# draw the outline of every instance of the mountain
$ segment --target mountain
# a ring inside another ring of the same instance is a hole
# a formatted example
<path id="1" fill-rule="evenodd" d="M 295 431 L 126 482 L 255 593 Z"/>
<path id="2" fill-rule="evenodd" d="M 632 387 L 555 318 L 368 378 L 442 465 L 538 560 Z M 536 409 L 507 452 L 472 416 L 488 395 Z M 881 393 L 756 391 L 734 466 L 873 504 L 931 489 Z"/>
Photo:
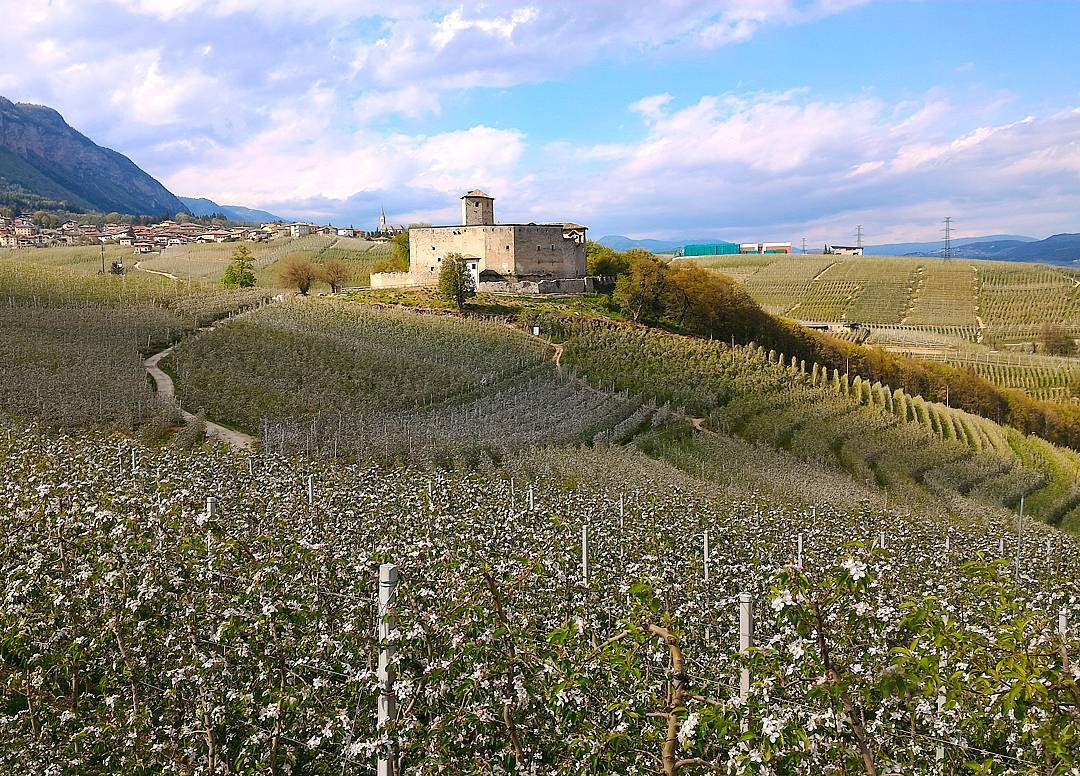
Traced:
<path id="1" fill-rule="evenodd" d="M 943 240 L 928 242 L 913 242 L 873 245 L 864 246 L 864 255 L 905 256 L 933 256 L 940 255 L 943 251 Z M 1015 235 L 990 235 L 980 237 L 960 238 L 953 241 L 952 246 L 953 252 L 965 247 L 985 243 L 993 243 L 1005 241 L 1009 241 L 1017 243 L 1036 242 L 1037 238 Z"/>
<path id="2" fill-rule="evenodd" d="M 264 223 L 288 220 L 265 211 L 234 205 L 221 205 L 207 198 L 196 198 L 180 196 L 180 200 L 195 216 L 209 216 L 221 214 L 230 220 L 245 223 Z"/>
<path id="3" fill-rule="evenodd" d="M 596 240 L 601 244 L 621 252 L 633 247 L 642 248 L 655 253 L 665 253 L 688 244 L 717 242 L 715 238 L 696 240 L 667 241 L 651 239 L 636 239 L 618 235 L 607 235 Z"/>
<path id="4" fill-rule="evenodd" d="M 1034 262 L 1057 264 L 1067 264 L 1080 262 L 1080 234 L 1072 233 L 1062 233 L 1040 240 L 1004 235 L 995 238 L 976 241 L 961 241 L 954 243 L 951 249 L 951 256 L 957 258 Z M 918 250 L 890 255 L 925 256 L 942 256 L 944 250 L 939 242 L 933 250 Z"/>
<path id="5" fill-rule="evenodd" d="M 188 210 L 183 203 L 156 180 L 120 153 L 98 145 L 68 125 L 59 113 L 48 107 L 23 103 L 14 103 L 0 96 L 0 195 L 5 201 L 41 207 L 64 208 L 143 215 L 174 215 Z"/>
<path id="6" fill-rule="evenodd" d="M 1059 264 L 1076 262 L 1080 261 L 1080 233 L 1063 233 L 1050 236 L 1042 241 L 1027 242 L 1014 246 L 1009 246 L 999 255 L 991 257 L 1016 261 L 1033 261 Z"/>

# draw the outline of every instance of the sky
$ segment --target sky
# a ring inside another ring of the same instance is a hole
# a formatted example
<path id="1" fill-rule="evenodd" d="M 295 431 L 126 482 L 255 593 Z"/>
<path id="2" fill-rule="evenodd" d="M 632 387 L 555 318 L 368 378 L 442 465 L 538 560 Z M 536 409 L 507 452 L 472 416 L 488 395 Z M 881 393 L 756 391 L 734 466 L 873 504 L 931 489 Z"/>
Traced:
<path id="1" fill-rule="evenodd" d="M 437 3 L 396 0 L 0 0 L 5 31 L 0 53 L 0 96 L 52 106 L 90 139 L 124 153 L 177 194 L 265 209 L 282 216 L 374 228 L 382 206 L 392 222 L 457 223 L 462 192 L 479 187 L 494 196 L 497 221 L 572 221 L 588 225 L 593 237 L 616 233 L 638 238 L 851 243 L 860 224 L 867 244 L 940 238 L 943 217 L 952 216 L 957 236 L 1009 233 L 1042 237 L 1080 227 L 1080 1 L 790 0 L 505 0 Z"/>

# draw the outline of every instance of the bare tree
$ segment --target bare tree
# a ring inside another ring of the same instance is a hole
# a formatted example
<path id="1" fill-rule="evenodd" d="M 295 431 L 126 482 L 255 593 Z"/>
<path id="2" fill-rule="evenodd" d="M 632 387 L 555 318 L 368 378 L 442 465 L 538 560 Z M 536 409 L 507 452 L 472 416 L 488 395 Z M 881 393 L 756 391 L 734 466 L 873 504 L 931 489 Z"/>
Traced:
<path id="1" fill-rule="evenodd" d="M 303 295 L 307 295 L 312 284 L 317 278 L 316 268 L 309 260 L 298 258 L 289 260 L 281 269 L 278 274 L 278 280 L 281 285 L 287 288 L 295 288 Z"/>
<path id="2" fill-rule="evenodd" d="M 336 293 L 347 283 L 351 276 L 350 270 L 347 264 L 340 259 L 335 258 L 329 260 L 322 265 L 319 275 L 321 279 L 330 285 L 332 293 Z"/>

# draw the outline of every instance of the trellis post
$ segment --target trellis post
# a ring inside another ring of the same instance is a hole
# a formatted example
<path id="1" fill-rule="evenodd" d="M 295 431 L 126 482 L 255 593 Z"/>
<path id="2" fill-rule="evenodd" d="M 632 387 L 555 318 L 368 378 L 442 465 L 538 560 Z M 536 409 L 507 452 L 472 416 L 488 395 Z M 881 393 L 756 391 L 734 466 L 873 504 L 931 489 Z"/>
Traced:
<path id="1" fill-rule="evenodd" d="M 1017 538 L 1015 568 L 1015 580 L 1017 585 L 1019 585 L 1020 577 L 1022 552 L 1023 530 L 1024 506 L 1024 496 L 1022 495 L 1020 501 L 1020 505 L 1017 526 Z"/>
<path id="2" fill-rule="evenodd" d="M 589 565 L 588 542 L 588 524 L 584 523 L 581 529 L 581 576 L 583 585 L 588 586 L 589 582 Z"/>
<path id="3" fill-rule="evenodd" d="M 879 549 L 886 549 L 886 535 L 884 531 L 880 532 L 879 545 Z"/>
<path id="4" fill-rule="evenodd" d="M 312 506 L 314 503 L 314 475 L 309 473 L 307 481 L 307 498 L 309 506 Z"/>
<path id="5" fill-rule="evenodd" d="M 754 628 L 752 604 L 754 599 L 750 593 L 743 592 L 738 595 L 739 613 L 739 647 L 740 655 L 747 656 L 753 644 L 753 632 Z M 750 669 L 744 665 L 740 672 L 740 698 L 744 701 L 748 699 L 750 684 Z"/>
<path id="6" fill-rule="evenodd" d="M 216 497 L 210 496 L 206 500 L 206 515 L 209 519 L 215 517 L 217 513 L 217 501 Z"/>
<path id="7" fill-rule="evenodd" d="M 533 487 L 530 485 L 528 489 L 528 508 L 531 513 L 534 509 L 534 498 Z"/>
<path id="8" fill-rule="evenodd" d="M 378 612 L 379 617 L 377 635 L 380 648 L 377 671 L 377 679 L 379 686 L 379 693 L 377 713 L 377 729 L 381 731 L 395 716 L 395 702 L 394 689 L 395 673 L 392 664 L 395 650 L 390 638 L 395 626 L 395 619 L 392 612 L 399 578 L 399 571 L 396 564 L 380 564 L 379 573 Z M 377 776 L 394 776 L 393 759 L 390 752 L 382 752 L 377 760 Z"/>
<path id="9" fill-rule="evenodd" d="M 704 582 L 708 583 L 710 578 L 710 559 L 709 536 L 709 531 L 706 529 L 703 533 L 703 576 Z"/>
<path id="10" fill-rule="evenodd" d="M 800 571 L 803 567 L 803 534 L 799 533 L 797 536 L 797 561 L 796 565 Z"/>

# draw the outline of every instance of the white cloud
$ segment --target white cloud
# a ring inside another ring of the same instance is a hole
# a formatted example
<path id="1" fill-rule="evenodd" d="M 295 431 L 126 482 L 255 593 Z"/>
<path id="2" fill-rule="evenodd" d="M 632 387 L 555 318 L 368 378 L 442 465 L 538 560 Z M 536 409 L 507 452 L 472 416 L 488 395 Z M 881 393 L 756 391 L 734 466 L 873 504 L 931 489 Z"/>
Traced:
<path id="1" fill-rule="evenodd" d="M 554 157 L 524 197 L 546 212 L 565 206 L 574 219 L 639 236 L 799 240 L 804 234 L 812 243 L 846 238 L 859 222 L 877 242 L 935 236 L 940 218 L 948 213 L 963 223 L 967 234 L 1007 231 L 1047 234 L 1074 220 L 1080 205 L 1080 111 L 1066 110 L 1052 116 L 967 128 L 956 117 L 980 113 L 975 107 L 944 104 L 935 92 L 901 107 L 857 96 L 845 101 L 819 101 L 803 91 L 775 94 L 705 96 L 690 106 L 673 110 L 668 102 L 635 103 L 628 107 L 642 116 L 648 131 L 641 142 L 579 149 L 563 144 L 548 146 Z M 582 179 L 574 179 L 562 173 L 569 160 L 594 162 Z"/>

